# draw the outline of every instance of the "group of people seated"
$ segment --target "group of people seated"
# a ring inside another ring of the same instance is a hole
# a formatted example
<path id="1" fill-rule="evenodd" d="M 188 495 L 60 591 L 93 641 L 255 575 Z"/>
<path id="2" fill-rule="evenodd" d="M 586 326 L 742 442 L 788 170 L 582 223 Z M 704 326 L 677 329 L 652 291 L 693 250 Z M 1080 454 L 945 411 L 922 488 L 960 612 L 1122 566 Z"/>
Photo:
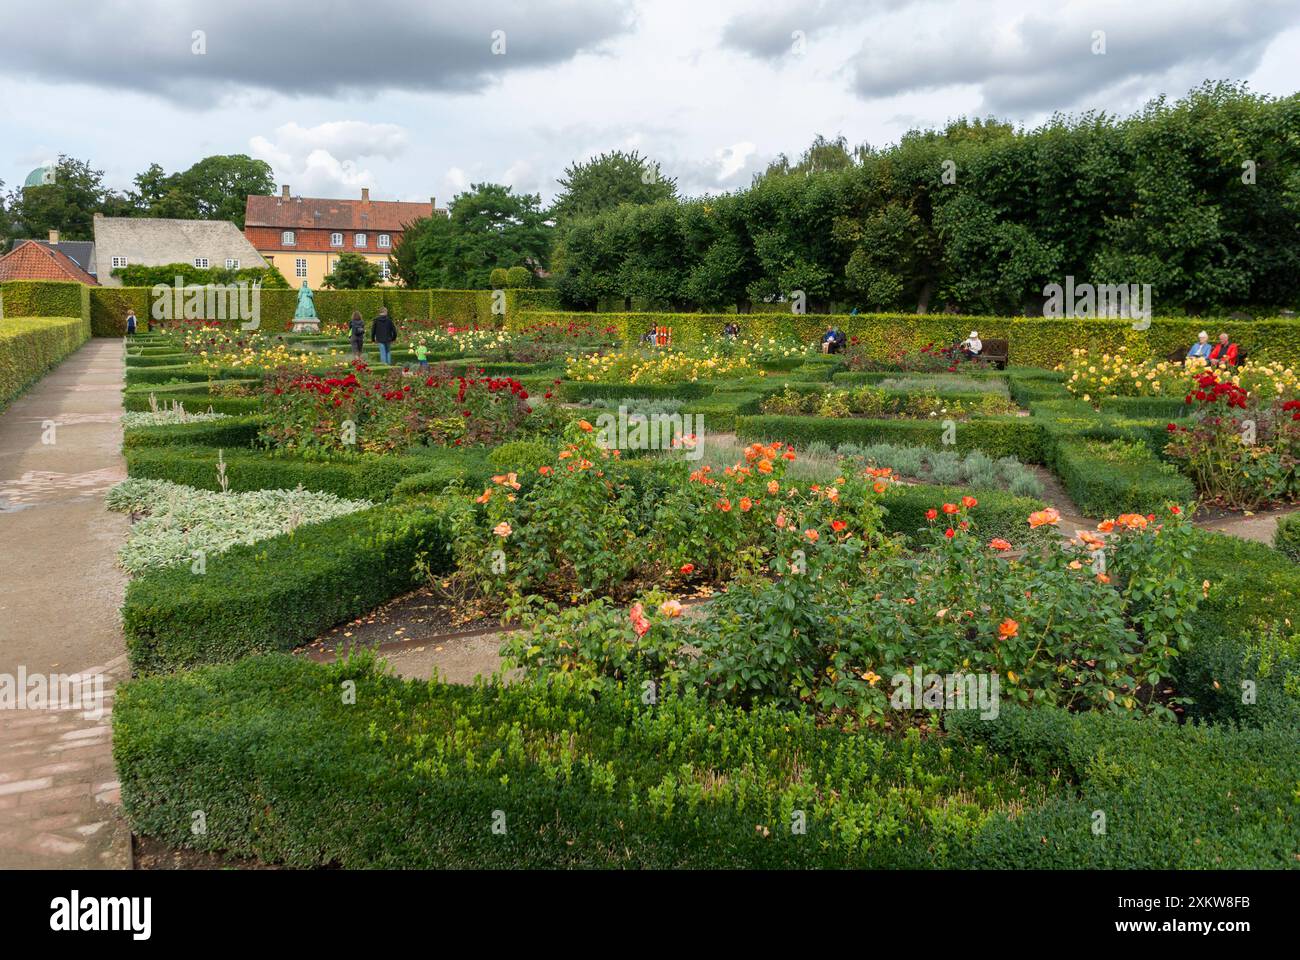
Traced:
<path id="1" fill-rule="evenodd" d="M 836 328 L 832 325 L 828 327 L 821 340 L 821 352 L 827 354 L 834 354 L 843 352 L 847 345 L 847 337 L 843 331 Z"/>
<path id="2" fill-rule="evenodd" d="M 1187 352 L 1186 359 L 1203 359 L 1210 367 L 1227 366 L 1237 366 L 1241 352 L 1238 345 L 1232 341 L 1226 332 L 1220 334 L 1217 342 L 1211 345 L 1207 331 L 1201 331 L 1198 335 L 1198 339 Z"/>

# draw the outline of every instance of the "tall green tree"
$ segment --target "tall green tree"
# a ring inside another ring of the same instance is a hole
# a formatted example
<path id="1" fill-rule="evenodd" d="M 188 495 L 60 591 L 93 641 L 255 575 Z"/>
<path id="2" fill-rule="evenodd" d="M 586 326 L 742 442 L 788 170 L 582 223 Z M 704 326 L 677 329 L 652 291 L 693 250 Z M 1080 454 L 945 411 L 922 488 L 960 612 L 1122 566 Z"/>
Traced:
<path id="1" fill-rule="evenodd" d="M 453 198 L 446 215 L 420 219 L 408 227 L 391 255 L 395 276 L 409 287 L 487 289 L 490 285 L 490 274 L 493 268 L 523 266 L 535 271 L 548 265 L 553 231 L 540 208 L 540 195 L 516 194 L 504 185 L 480 183 Z"/>
<path id="2" fill-rule="evenodd" d="M 103 186 L 103 171 L 93 169 L 88 162 L 61 155 L 58 160 L 53 183 L 13 189 L 8 196 L 8 206 L 14 236 L 44 239 L 50 230 L 58 230 L 64 240 L 90 240 L 93 236 L 93 217 L 96 212 L 102 212 L 106 202 L 113 194 Z"/>
<path id="3" fill-rule="evenodd" d="M 557 223 L 579 217 L 589 216 L 613 209 L 622 204 L 650 204 L 663 200 L 672 200 L 677 198 L 676 180 L 663 175 L 658 162 L 641 156 L 637 150 L 629 152 L 614 150 L 589 161 L 571 163 L 557 180 L 563 189 L 554 202 L 549 212 Z"/>
<path id="4" fill-rule="evenodd" d="M 382 280 L 380 266 L 355 253 L 345 252 L 340 254 L 332 271 L 323 278 L 324 286 L 333 289 L 368 289 L 378 286 Z"/>
<path id="5" fill-rule="evenodd" d="M 273 170 L 268 163 L 242 155 L 215 155 L 204 158 L 186 170 L 169 175 L 156 163 L 134 178 L 136 189 L 129 195 L 135 212 L 139 216 L 231 221 L 241 229 L 244 225 L 246 198 L 250 195 L 264 195 L 274 192 Z"/>

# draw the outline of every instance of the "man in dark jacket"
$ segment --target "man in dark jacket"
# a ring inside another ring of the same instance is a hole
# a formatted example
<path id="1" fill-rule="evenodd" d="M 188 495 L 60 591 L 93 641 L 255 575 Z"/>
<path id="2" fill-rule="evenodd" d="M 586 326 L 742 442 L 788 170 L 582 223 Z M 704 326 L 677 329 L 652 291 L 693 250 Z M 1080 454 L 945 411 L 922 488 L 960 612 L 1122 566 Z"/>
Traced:
<path id="1" fill-rule="evenodd" d="M 391 364 L 391 345 L 398 337 L 397 328 L 388 313 L 387 307 L 383 307 L 372 323 L 371 339 L 379 345 L 380 357 L 381 362 L 386 365 Z"/>

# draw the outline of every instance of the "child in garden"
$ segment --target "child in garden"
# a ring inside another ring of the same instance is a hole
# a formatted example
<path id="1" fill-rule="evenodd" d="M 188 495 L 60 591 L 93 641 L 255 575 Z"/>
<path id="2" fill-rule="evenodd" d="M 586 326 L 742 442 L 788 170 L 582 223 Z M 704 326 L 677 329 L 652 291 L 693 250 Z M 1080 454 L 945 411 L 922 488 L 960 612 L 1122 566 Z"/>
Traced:
<path id="1" fill-rule="evenodd" d="M 420 368 L 423 371 L 427 371 L 429 366 L 427 355 L 428 352 L 427 347 L 423 342 L 414 347 L 414 352 Z"/>

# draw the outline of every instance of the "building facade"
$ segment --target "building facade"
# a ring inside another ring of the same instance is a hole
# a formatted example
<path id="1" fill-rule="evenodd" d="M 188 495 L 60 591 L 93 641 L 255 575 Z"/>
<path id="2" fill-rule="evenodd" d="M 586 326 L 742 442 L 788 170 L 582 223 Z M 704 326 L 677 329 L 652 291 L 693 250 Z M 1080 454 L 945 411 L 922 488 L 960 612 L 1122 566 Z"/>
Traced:
<path id="1" fill-rule="evenodd" d="M 253 267 L 264 268 L 267 263 L 232 222 L 154 218 L 111 218 L 96 214 L 94 220 L 96 275 L 102 286 L 122 286 L 121 279 L 112 276 L 112 270 L 132 266 L 161 266 L 183 262 L 204 269 L 213 268 L 241 269 Z"/>
<path id="2" fill-rule="evenodd" d="M 247 200 L 244 235 L 252 246 L 296 288 L 305 280 L 312 289 L 319 289 L 342 253 L 354 253 L 378 265 L 385 284 L 392 285 L 389 256 L 407 227 L 417 219 L 447 212 L 437 208 L 434 197 L 427 203 L 370 200 L 368 188 L 362 188 L 360 200 L 351 200 L 293 197 L 287 184 L 279 196 L 249 196 Z"/>

